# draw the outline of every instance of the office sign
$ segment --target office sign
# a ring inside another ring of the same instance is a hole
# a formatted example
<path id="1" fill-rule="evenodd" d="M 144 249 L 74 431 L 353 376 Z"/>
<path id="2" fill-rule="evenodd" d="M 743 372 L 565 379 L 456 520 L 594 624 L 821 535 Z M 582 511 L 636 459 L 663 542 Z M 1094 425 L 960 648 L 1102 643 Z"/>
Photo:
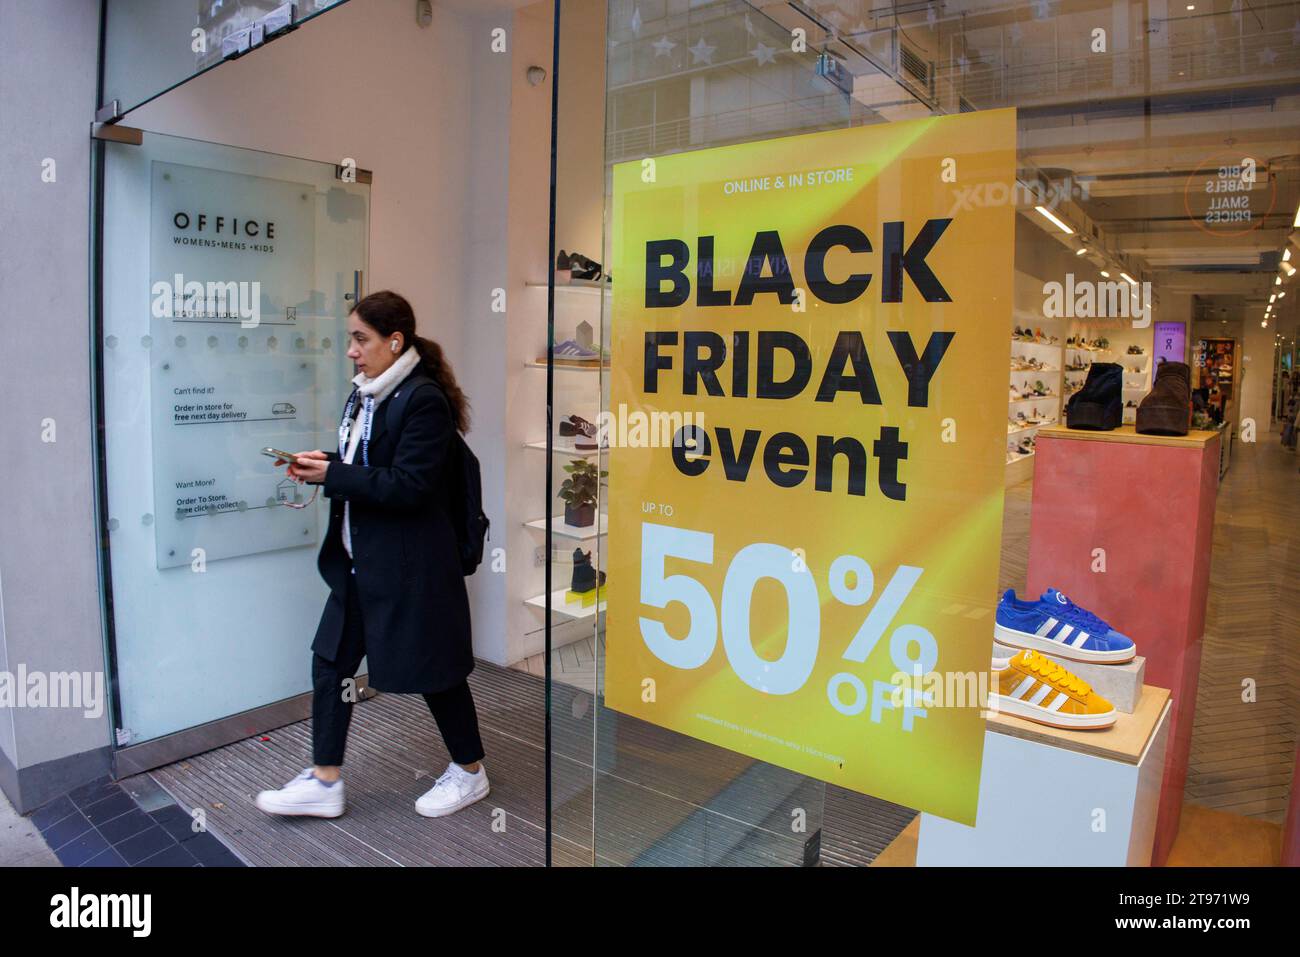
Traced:
<path id="1" fill-rule="evenodd" d="M 618 711 L 798 772 L 966 823 L 974 823 L 984 731 L 978 695 L 987 682 L 997 590 L 1003 493 L 1007 359 L 1012 318 L 1016 125 L 1010 110 L 847 129 L 646 159 L 615 166 L 611 408 L 657 424 L 673 442 L 610 441 L 606 702 Z"/>
<path id="2" fill-rule="evenodd" d="M 306 502 L 305 492 L 257 452 L 265 446 L 296 451 L 332 426 L 339 409 L 319 407 L 318 390 L 322 358 L 326 375 L 333 375 L 341 348 L 337 317 L 320 317 L 315 270 L 316 186 L 159 161 L 152 164 L 150 204 L 150 395 L 157 568 L 165 568 L 318 542 L 316 510 L 283 508 L 281 502 Z"/>

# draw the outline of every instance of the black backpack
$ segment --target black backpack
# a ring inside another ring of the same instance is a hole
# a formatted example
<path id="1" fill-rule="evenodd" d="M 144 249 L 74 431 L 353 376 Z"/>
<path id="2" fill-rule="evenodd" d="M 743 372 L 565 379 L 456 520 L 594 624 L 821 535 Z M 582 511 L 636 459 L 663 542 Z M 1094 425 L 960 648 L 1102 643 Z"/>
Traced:
<path id="1" fill-rule="evenodd" d="M 449 478 L 448 483 L 449 507 L 459 546 L 462 574 L 468 576 L 474 573 L 482 562 L 486 540 L 489 536 L 490 522 L 482 507 L 481 471 L 478 460 L 460 433 L 456 430 L 451 454 L 456 460 L 448 463 Z M 386 425 L 390 432 L 398 433 L 410 397 L 418 388 L 426 383 L 437 386 L 433 379 L 422 373 L 417 373 L 395 394 L 386 411 Z"/>

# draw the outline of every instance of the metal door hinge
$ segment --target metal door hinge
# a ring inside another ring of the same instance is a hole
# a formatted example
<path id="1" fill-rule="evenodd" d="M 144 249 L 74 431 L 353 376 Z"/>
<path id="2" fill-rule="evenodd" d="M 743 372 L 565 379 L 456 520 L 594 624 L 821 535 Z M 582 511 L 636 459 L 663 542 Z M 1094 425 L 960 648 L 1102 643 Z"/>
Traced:
<path id="1" fill-rule="evenodd" d="M 112 123 L 117 121 L 122 115 L 120 107 L 120 100 L 114 99 L 102 106 L 96 111 L 94 119 L 98 123 Z"/>

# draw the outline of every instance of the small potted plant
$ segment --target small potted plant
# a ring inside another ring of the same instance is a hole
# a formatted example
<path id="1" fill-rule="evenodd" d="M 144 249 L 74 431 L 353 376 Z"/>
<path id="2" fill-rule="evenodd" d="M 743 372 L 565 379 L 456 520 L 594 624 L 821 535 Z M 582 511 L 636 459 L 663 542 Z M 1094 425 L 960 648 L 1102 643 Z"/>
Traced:
<path id="1" fill-rule="evenodd" d="M 576 527 L 588 527 L 595 523 L 595 511 L 600 477 L 608 476 L 608 472 L 599 470 L 595 464 L 584 459 L 568 462 L 562 467 L 570 475 L 563 482 L 558 495 L 565 503 L 564 519 L 567 524 Z"/>

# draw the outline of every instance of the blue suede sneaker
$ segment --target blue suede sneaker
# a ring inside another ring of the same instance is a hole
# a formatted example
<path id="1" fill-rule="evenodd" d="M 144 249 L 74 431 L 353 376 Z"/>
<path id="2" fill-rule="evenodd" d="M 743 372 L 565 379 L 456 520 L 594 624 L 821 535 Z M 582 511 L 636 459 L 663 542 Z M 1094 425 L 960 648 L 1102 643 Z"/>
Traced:
<path id="1" fill-rule="evenodd" d="M 996 613 L 995 638 L 999 643 L 1012 647 L 1037 651 L 1052 657 L 1085 662 L 1112 664 L 1128 662 L 1136 655 L 1135 644 L 1130 638 L 1116 631 L 1105 621 L 1074 603 L 1056 589 L 1049 588 L 1037 601 L 1018 600 L 1014 589 L 1007 590 L 998 604 Z"/>

